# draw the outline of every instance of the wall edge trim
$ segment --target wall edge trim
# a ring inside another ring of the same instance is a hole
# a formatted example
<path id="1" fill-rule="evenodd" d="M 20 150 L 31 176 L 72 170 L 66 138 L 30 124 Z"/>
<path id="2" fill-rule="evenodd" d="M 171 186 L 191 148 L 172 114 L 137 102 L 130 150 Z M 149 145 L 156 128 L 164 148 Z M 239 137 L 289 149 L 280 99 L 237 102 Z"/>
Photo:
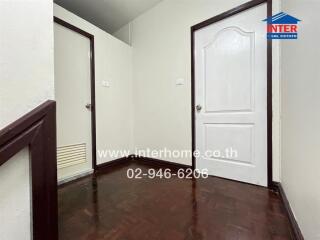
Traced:
<path id="1" fill-rule="evenodd" d="M 281 183 L 279 182 L 273 182 L 272 187 L 273 189 L 279 193 L 281 200 L 285 208 L 286 213 L 289 220 L 293 235 L 294 239 L 297 240 L 304 240 L 304 238 L 300 228 L 293 213 L 293 212 L 287 197 Z"/>

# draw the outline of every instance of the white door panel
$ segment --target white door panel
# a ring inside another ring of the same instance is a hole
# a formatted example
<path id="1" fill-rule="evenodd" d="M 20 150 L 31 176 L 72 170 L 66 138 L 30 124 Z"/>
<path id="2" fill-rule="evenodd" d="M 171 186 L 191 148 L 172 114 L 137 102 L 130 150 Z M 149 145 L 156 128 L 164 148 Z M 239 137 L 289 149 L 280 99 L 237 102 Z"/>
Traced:
<path id="1" fill-rule="evenodd" d="M 91 112 L 84 106 L 91 102 L 91 88 L 90 81 L 91 77 L 90 64 L 90 39 L 59 24 L 54 23 L 55 57 L 55 96 L 57 104 L 57 123 L 58 167 L 58 173 L 59 179 L 69 177 L 88 170 L 92 170 L 91 122 Z"/>
<path id="2" fill-rule="evenodd" d="M 205 89 L 204 96 L 206 112 L 223 112 L 252 111 L 252 78 L 253 68 L 252 70 L 253 49 L 254 33 L 250 32 L 243 32 L 240 28 L 228 27 L 215 34 L 215 38 L 209 45 L 202 49 L 203 53 L 204 63 L 203 62 L 205 76 L 210 76 L 210 78 L 204 78 Z M 237 52 L 241 51 L 241 54 L 235 54 Z M 233 65 L 232 69 L 229 68 Z"/>
<path id="3" fill-rule="evenodd" d="M 196 169 L 208 169 L 210 175 L 222 177 L 264 186 L 267 186 L 267 44 L 265 32 L 265 24 L 261 21 L 266 18 L 267 6 L 263 4 L 203 28 L 195 32 L 195 77 L 196 105 L 202 106 L 201 111 L 196 112 L 196 147 L 202 154 L 196 161 Z M 220 151 L 220 156 L 208 156 L 207 151 Z M 234 150 L 233 155 L 225 152 Z"/>

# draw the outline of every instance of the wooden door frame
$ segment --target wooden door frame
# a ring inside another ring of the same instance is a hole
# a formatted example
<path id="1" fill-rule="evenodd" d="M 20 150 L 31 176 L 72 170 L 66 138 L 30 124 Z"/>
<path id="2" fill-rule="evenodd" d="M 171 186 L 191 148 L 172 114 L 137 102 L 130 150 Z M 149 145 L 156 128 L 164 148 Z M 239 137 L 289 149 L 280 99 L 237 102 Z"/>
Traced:
<path id="1" fill-rule="evenodd" d="M 64 27 L 80 34 L 88 38 L 89 38 L 90 42 L 90 65 L 91 87 L 91 124 L 92 146 L 92 167 L 95 172 L 97 168 L 96 151 L 96 114 L 95 93 L 95 62 L 94 41 L 94 35 L 91 34 L 65 21 L 59 18 L 54 16 L 54 22 Z"/>
<path id="2" fill-rule="evenodd" d="M 196 151 L 196 144 L 195 109 L 195 57 L 194 53 L 195 47 L 195 32 L 201 29 L 217 22 L 232 16 L 267 2 L 267 17 L 272 17 L 272 0 L 253 0 L 218 15 L 202 22 L 191 27 L 191 92 L 191 109 L 192 117 L 191 115 L 192 123 L 192 152 Z M 267 165 L 268 185 L 269 189 L 273 187 L 273 162 L 272 152 L 273 154 L 272 145 L 272 40 L 266 38 L 267 44 Z M 192 168 L 195 169 L 196 160 L 194 156 L 192 156 Z"/>

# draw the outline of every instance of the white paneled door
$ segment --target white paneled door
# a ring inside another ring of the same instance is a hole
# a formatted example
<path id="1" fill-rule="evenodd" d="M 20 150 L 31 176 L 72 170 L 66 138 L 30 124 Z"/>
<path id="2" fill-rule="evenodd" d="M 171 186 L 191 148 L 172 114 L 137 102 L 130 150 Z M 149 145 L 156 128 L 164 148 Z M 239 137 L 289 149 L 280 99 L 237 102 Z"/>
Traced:
<path id="1" fill-rule="evenodd" d="M 91 111 L 90 107 L 91 101 L 91 71 L 90 39 L 76 32 L 57 23 L 54 24 L 55 72 L 55 96 L 57 104 L 57 142 L 58 176 L 60 180 L 74 176 L 92 170 L 92 150 L 91 117 Z"/>
<path id="2" fill-rule="evenodd" d="M 210 175 L 226 178 L 258 185 L 267 186 L 267 50 L 266 27 L 262 20 L 266 18 L 267 8 L 265 3 L 215 23 L 196 31 L 194 37 L 195 74 L 196 148 L 202 153 L 196 160 L 196 169 L 208 169 Z"/>

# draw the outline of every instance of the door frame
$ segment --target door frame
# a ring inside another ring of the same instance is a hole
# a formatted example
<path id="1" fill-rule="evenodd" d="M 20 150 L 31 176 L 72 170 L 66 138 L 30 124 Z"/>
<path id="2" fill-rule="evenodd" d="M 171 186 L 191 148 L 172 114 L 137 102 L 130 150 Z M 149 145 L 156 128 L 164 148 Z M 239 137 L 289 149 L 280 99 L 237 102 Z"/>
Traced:
<path id="1" fill-rule="evenodd" d="M 96 114 L 95 93 L 95 63 L 94 42 L 94 35 L 91 34 L 65 21 L 55 16 L 54 17 L 54 23 L 56 23 L 68 29 L 78 33 L 90 39 L 90 68 L 91 100 L 91 122 L 92 154 L 92 167 L 95 172 L 97 168 L 96 153 Z"/>
<path id="2" fill-rule="evenodd" d="M 195 118 L 196 114 L 195 107 L 195 57 L 194 53 L 195 47 L 195 32 L 201 29 L 217 22 L 232 16 L 267 2 L 267 17 L 272 17 L 272 0 L 253 0 L 243 4 L 209 19 L 199 23 L 191 27 L 191 109 L 192 117 L 191 115 L 192 123 L 192 153 L 196 150 L 196 133 Z M 273 161 L 272 152 L 273 154 L 272 145 L 272 40 L 266 38 L 267 44 L 267 165 L 268 187 L 271 188 L 273 187 Z M 196 162 L 196 158 L 192 155 L 192 168 L 195 169 Z"/>

